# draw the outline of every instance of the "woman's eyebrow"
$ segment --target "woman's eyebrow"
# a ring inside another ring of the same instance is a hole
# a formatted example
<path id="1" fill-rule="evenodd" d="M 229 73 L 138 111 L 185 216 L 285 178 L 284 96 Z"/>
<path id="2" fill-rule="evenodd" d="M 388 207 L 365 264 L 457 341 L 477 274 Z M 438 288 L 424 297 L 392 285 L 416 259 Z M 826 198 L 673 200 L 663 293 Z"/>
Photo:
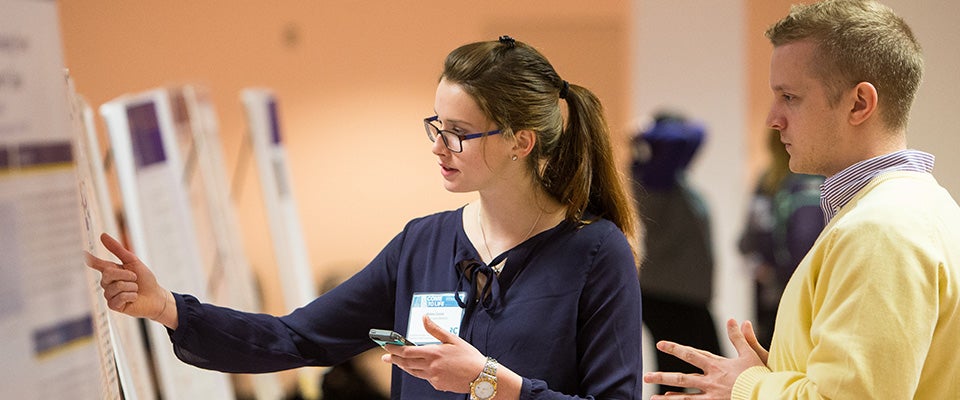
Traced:
<path id="1" fill-rule="evenodd" d="M 446 123 L 453 125 L 455 125 L 466 128 L 473 128 L 473 125 L 469 122 L 463 120 L 455 119 L 447 119 Z M 441 124 L 443 124 L 443 122 L 441 119 Z"/>

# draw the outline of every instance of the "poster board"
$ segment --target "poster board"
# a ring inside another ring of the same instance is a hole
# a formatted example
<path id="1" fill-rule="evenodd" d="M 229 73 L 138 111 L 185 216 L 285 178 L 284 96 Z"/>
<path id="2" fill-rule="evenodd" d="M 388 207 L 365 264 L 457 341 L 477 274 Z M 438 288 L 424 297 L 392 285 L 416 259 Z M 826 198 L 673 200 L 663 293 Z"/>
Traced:
<path id="1" fill-rule="evenodd" d="M 273 93 L 265 89 L 250 88 L 242 90 L 241 95 L 247 117 L 248 137 L 253 149 L 272 242 L 280 277 L 286 311 L 289 312 L 317 298 L 317 291 L 301 226 L 282 139 L 277 103 Z"/>
<path id="2" fill-rule="evenodd" d="M 207 282 L 203 269 L 198 240 L 188 196 L 182 184 L 184 164 L 176 136 L 173 111 L 168 91 L 163 88 L 124 96 L 103 104 L 99 110 L 107 125 L 126 219 L 129 244 L 142 260 L 152 268 L 161 285 L 173 291 L 193 294 L 203 301 L 207 299 Z M 164 398 L 178 399 L 183 398 L 229 399 L 235 397 L 227 375 L 197 368 L 180 362 L 174 354 L 164 326 L 151 322 L 148 326 L 148 334 L 161 392 Z"/>
<path id="3" fill-rule="evenodd" d="M 77 94 L 68 79 L 68 96 L 71 101 L 71 124 L 74 135 L 81 213 L 83 220 L 84 250 L 100 258 L 119 261 L 100 244 L 99 235 L 105 233 L 117 238 L 122 237 L 109 193 L 92 109 L 83 97 Z M 141 321 L 111 312 L 107 306 L 99 282 L 100 274 L 91 269 L 87 269 L 88 291 L 92 297 L 94 322 L 97 328 L 102 357 L 112 356 L 123 397 L 127 400 L 153 400 L 158 397 L 152 376 L 153 372 L 146 353 L 146 339 L 140 328 Z M 110 360 L 101 360 L 102 364 L 112 363 Z"/>
<path id="4" fill-rule="evenodd" d="M 217 121 L 217 114 L 205 88 L 195 85 L 182 85 L 168 88 L 173 106 L 177 141 L 184 157 L 183 182 L 184 188 L 189 194 L 191 208 L 195 213 L 196 228 L 200 240 L 208 293 L 212 303 L 250 312 L 263 312 L 253 270 L 244 250 L 238 219 L 230 195 Z M 251 376 L 240 375 L 237 379 L 249 379 L 256 398 L 261 400 L 280 399 L 285 396 L 277 374 L 256 374 Z"/>
<path id="5" fill-rule="evenodd" d="M 206 90 L 197 85 L 185 85 L 170 88 L 171 98 L 175 104 L 178 142 L 186 155 L 184 167 L 184 184 L 190 195 L 192 208 L 204 217 L 197 219 L 198 231 L 210 237 L 206 242 L 210 249 L 205 260 L 208 277 L 208 292 L 215 303 L 242 310 L 259 312 L 261 307 L 254 273 L 244 249 L 237 216 L 230 196 L 221 142 L 219 136 L 216 112 Z"/>
<path id="6" fill-rule="evenodd" d="M 272 243 L 286 311 L 290 312 L 314 300 L 318 294 L 301 226 L 282 137 L 278 107 L 274 94 L 270 90 L 259 88 L 247 88 L 240 92 L 247 119 L 248 135 L 245 139 L 251 145 L 255 160 Z M 324 368 L 301 368 L 298 372 L 299 387 L 305 398 L 319 398 L 319 388 Z"/>
<path id="7" fill-rule="evenodd" d="M 4 336 L 0 344 L 0 386 L 3 398 L 20 399 L 76 398 L 87 399 L 119 399 L 115 365 L 98 343 L 81 250 L 83 241 L 77 191 L 78 185 L 71 135 L 56 2 L 0 0 L 0 102 L 0 227 L 0 330 Z"/>

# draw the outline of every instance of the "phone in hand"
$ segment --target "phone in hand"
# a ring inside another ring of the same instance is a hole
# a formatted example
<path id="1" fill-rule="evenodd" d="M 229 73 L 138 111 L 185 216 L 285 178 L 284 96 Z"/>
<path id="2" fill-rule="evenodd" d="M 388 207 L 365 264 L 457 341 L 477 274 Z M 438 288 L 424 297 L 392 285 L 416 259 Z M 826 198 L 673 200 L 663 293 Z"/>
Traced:
<path id="1" fill-rule="evenodd" d="M 416 344 L 410 341 L 400 334 L 391 330 L 375 329 L 369 329 L 369 337 L 375 342 L 382 347 L 388 344 L 403 346 L 416 346 Z"/>

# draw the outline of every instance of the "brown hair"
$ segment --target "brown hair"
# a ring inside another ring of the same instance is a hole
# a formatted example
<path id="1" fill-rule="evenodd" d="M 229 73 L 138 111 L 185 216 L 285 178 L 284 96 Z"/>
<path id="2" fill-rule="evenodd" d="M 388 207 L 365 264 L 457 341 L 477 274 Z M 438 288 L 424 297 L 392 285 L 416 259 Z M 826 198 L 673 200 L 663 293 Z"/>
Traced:
<path id="1" fill-rule="evenodd" d="M 562 80 L 547 59 L 533 47 L 508 37 L 496 41 L 477 42 L 459 47 L 447 56 L 441 78 L 458 84 L 476 100 L 482 112 L 508 134 L 522 130 L 533 130 L 538 138 L 528 160 L 533 176 L 546 193 L 567 207 L 566 220 L 584 224 L 584 215 L 589 214 L 609 219 L 623 231 L 632 246 L 636 260 L 640 259 L 640 223 L 631 195 L 626 191 L 613 157 L 609 131 L 600 102 L 592 92 L 585 88 Z M 564 128 L 560 98 L 566 99 L 568 120 Z"/>
<path id="2" fill-rule="evenodd" d="M 880 114 L 887 128 L 898 130 L 906 127 L 911 106 L 922 78 L 923 62 L 920 46 L 908 25 L 888 7 L 871 0 L 826 0 L 818 3 L 807 5 L 794 5 L 788 15 L 770 27 L 765 34 L 774 46 L 809 39 L 818 45 L 818 55 L 811 65 L 831 93 L 830 104 L 837 102 L 842 91 L 851 88 L 861 82 L 869 82 L 877 88 L 881 101 Z"/>

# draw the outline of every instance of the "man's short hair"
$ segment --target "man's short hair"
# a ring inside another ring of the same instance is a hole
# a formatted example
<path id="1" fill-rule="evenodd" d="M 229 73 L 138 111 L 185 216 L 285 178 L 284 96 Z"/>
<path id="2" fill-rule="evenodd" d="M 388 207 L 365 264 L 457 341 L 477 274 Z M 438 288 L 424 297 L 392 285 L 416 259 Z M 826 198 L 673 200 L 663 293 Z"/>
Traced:
<path id="1" fill-rule="evenodd" d="M 827 88 L 830 104 L 835 105 L 843 91 L 851 88 L 861 82 L 869 82 L 875 86 L 879 94 L 879 112 L 886 126 L 894 130 L 904 129 L 908 123 L 910 109 L 922 78 L 923 63 L 921 48 L 908 25 L 888 7 L 872 0 L 826 0 L 808 5 L 794 5 L 788 15 L 770 27 L 765 34 L 774 46 L 805 40 L 812 40 L 818 48 L 811 67 Z"/>

